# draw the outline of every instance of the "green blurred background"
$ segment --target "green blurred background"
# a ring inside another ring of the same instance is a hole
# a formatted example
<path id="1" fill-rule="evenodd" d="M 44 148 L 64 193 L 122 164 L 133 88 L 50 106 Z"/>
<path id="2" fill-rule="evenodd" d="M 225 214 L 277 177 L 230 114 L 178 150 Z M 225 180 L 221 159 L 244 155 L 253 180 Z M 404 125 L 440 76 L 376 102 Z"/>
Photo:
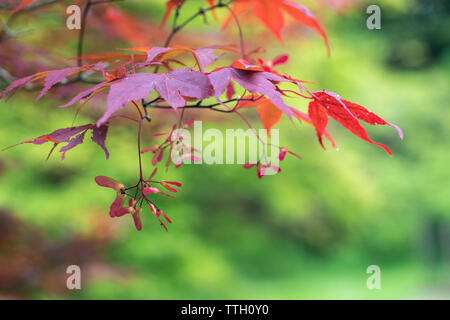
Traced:
<path id="1" fill-rule="evenodd" d="M 294 127 L 285 119 L 279 125 L 281 142 L 303 157 L 302 162 L 292 157 L 282 163 L 283 173 L 258 180 L 253 170 L 243 170 L 241 166 L 186 166 L 170 170 L 166 178 L 183 182 L 183 187 L 175 199 L 161 199 L 158 203 L 173 220 L 168 233 L 164 232 L 147 211 L 143 218 L 144 229 L 139 233 L 135 230 L 130 219 L 109 220 L 107 210 L 113 196 L 109 190 L 98 188 L 92 179 L 97 175 L 107 175 L 132 184 L 136 178 L 137 164 L 134 127 L 112 127 L 107 142 L 112 158 L 106 162 L 100 149 L 88 141 L 68 154 L 63 163 L 57 154 L 45 161 L 50 146 L 25 145 L 0 153 L 0 297 L 7 298 L 127 299 L 371 299 L 450 298 L 450 214 L 449 73 L 450 69 L 449 30 L 449 3 L 443 0 L 389 1 L 370 1 L 382 8 L 382 30 L 366 29 L 366 2 L 345 1 L 350 7 L 332 8 L 324 1 L 312 3 L 311 8 L 322 20 L 332 45 L 332 57 L 327 59 L 321 38 L 294 23 L 289 24 L 289 35 L 283 44 L 265 41 L 267 60 L 281 53 L 290 53 L 290 62 L 279 69 L 301 79 L 316 82 L 308 88 L 333 90 L 344 98 L 358 103 L 401 127 L 406 135 L 402 142 L 391 127 L 372 127 L 367 130 L 376 141 L 387 144 L 395 154 L 391 158 L 381 149 L 360 140 L 335 123 L 330 124 L 329 131 L 336 141 L 340 151 L 322 151 L 311 126 L 303 125 Z M 9 102 L 0 101 L 0 146 L 4 147 L 72 124 L 75 109 L 57 110 L 58 101 L 50 97 L 32 104 L 37 93 L 22 91 Z M 63 28 L 60 15 L 48 9 L 40 15 L 14 22 L 17 27 L 34 31 L 13 40 L 35 44 L 46 39 L 45 47 L 51 46 L 56 28 Z M 159 21 L 164 11 L 164 1 L 131 1 L 119 5 L 130 16 Z M 210 19 L 210 26 L 205 26 L 200 19 L 185 31 L 222 41 L 219 24 Z M 65 267 L 70 264 L 81 265 L 82 290 L 65 290 Z M 102 38 L 87 38 L 87 52 L 101 52 L 130 44 L 125 41 L 110 41 L 97 47 Z M 378 265 L 381 269 L 381 290 L 369 290 L 366 286 L 368 265 Z M 76 42 L 75 31 L 65 46 L 58 44 L 51 48 L 63 58 L 72 57 Z M 93 102 L 94 114 L 82 113 L 76 121 L 80 124 L 96 118 L 104 106 L 104 99 Z M 245 127 L 235 117 L 209 122 L 212 128 Z M 186 4 L 186 13 L 193 12 L 203 0 Z M 299 100 L 297 107 L 305 111 L 306 101 Z M 177 43 L 190 44 L 180 35 Z M 236 43 L 236 33 L 228 30 Z M 73 96 L 80 88 L 67 93 Z"/>

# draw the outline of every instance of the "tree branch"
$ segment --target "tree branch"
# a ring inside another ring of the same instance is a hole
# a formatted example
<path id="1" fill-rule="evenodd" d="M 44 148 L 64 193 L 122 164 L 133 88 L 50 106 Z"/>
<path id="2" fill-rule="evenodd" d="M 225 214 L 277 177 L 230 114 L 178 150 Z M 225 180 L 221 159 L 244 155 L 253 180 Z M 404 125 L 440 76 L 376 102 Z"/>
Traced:
<path id="1" fill-rule="evenodd" d="M 217 103 L 206 105 L 202 105 L 200 100 L 198 104 L 187 105 L 182 108 L 185 109 L 209 109 L 214 111 L 226 113 L 230 113 L 235 112 L 235 108 L 228 110 L 219 109 L 215 108 L 222 105 L 233 102 L 248 101 L 257 101 L 263 97 L 261 96 L 260 96 L 256 98 L 238 98 L 230 99 L 221 103 Z M 156 109 L 172 109 L 172 107 L 171 106 L 167 106 L 147 103 L 146 107 L 150 107 Z M 158 100 L 160 99 L 159 97 Z"/>
<path id="2" fill-rule="evenodd" d="M 77 49 L 77 57 L 81 57 L 83 55 L 84 39 L 86 30 L 87 18 L 89 12 L 92 6 L 99 4 L 109 3 L 113 2 L 124 1 L 122 0 L 87 0 L 86 4 L 83 10 L 82 15 L 81 26 L 79 34 Z M 78 66 L 81 67 L 82 65 L 82 59 L 78 59 Z M 80 72 L 79 77 L 81 80 L 81 74 Z"/>

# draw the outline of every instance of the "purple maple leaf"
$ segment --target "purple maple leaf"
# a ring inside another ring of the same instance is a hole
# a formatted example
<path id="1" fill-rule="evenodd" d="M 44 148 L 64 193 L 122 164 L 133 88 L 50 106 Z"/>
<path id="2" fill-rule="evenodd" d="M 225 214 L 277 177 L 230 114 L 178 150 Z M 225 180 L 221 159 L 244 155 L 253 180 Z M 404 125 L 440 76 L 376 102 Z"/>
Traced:
<path id="1" fill-rule="evenodd" d="M 70 68 L 67 68 L 59 70 L 54 70 L 49 72 L 45 79 L 44 87 L 34 101 L 38 100 L 48 92 L 51 88 L 53 86 L 58 83 L 62 81 L 73 72 L 78 70 L 82 68 L 79 67 L 74 67 Z"/>
<path id="2" fill-rule="evenodd" d="M 14 92 L 10 94 L 7 100 L 11 98 L 14 94 L 18 90 L 24 86 L 28 83 L 32 81 L 35 77 L 35 75 L 31 75 L 14 81 L 0 94 L 0 99 L 1 99 L 9 92 L 14 89 L 16 89 Z"/>
<path id="3" fill-rule="evenodd" d="M 129 102 L 133 100 L 139 100 L 146 97 L 155 89 L 164 100 L 176 110 L 181 107 L 185 107 L 185 100 L 183 96 L 200 99 L 204 99 L 213 95 L 214 91 L 208 76 L 201 72 L 195 71 L 188 69 L 179 69 L 163 74 L 140 73 L 128 75 L 119 81 L 111 86 L 107 101 L 107 110 L 97 123 L 97 127 L 103 125 L 115 111 L 123 107 Z"/>
<path id="4" fill-rule="evenodd" d="M 108 160 L 109 156 L 109 153 L 105 145 L 106 136 L 108 131 L 108 127 L 106 126 L 97 127 L 95 124 L 88 124 L 83 126 L 64 128 L 56 130 L 51 133 L 38 137 L 32 140 L 23 141 L 13 146 L 9 147 L 4 150 L 14 147 L 21 144 L 27 143 L 31 143 L 39 145 L 49 142 L 57 144 L 64 143 L 68 144 L 64 146 L 59 150 L 62 154 L 62 160 L 64 160 L 66 152 L 83 143 L 85 134 L 90 130 L 92 130 L 92 141 L 99 145 L 104 151 Z"/>
<path id="5" fill-rule="evenodd" d="M 159 55 L 170 50 L 174 50 L 172 48 L 158 47 L 153 47 L 148 51 L 147 52 L 147 58 L 146 62 L 142 63 L 138 63 L 137 62 L 136 67 L 143 67 L 148 66 L 154 64 L 161 64 L 158 62 L 153 62 L 154 59 Z"/>
<path id="6" fill-rule="evenodd" d="M 259 71 L 243 70 L 231 67 L 229 67 L 220 69 L 209 74 L 210 79 L 215 91 L 215 97 L 218 99 L 225 91 L 230 79 L 232 79 L 251 93 L 257 93 L 268 97 L 274 105 L 286 114 L 290 119 L 293 114 L 290 107 L 284 103 L 281 95 L 273 82 L 292 82 L 284 78 L 268 72 Z"/>
<path id="7" fill-rule="evenodd" d="M 61 159 L 62 161 L 63 159 L 64 161 L 66 152 L 83 143 L 84 139 L 84 137 L 87 131 L 83 131 L 83 132 L 79 134 L 70 140 L 68 144 L 60 149 L 61 154 L 62 152 Z"/>
<path id="8" fill-rule="evenodd" d="M 206 68 L 222 56 L 225 54 L 218 55 L 214 54 L 215 50 L 222 48 L 219 46 L 210 46 L 212 47 L 208 47 L 197 49 L 194 52 L 200 64 L 201 69 L 203 70 Z"/>
<path id="9" fill-rule="evenodd" d="M 107 159 L 109 158 L 109 153 L 105 145 L 105 142 L 108 130 L 108 126 L 104 125 L 100 126 L 101 127 L 94 126 L 93 130 L 92 141 L 94 142 L 101 147 L 104 151 Z"/>
<path id="10" fill-rule="evenodd" d="M 92 123 L 91 124 L 81 126 L 65 128 L 56 130 L 53 132 L 49 134 L 41 136 L 33 140 L 32 143 L 37 144 L 41 144 L 45 143 L 49 141 L 56 143 L 69 142 L 70 139 L 81 132 L 92 128 L 93 127 Z"/>
<path id="11" fill-rule="evenodd" d="M 107 82 L 102 82 L 76 95 L 72 100 L 67 103 L 63 105 L 59 106 L 59 108 L 65 108 L 70 106 L 82 99 L 86 99 L 87 98 L 96 91 L 105 87 L 111 84 Z"/>

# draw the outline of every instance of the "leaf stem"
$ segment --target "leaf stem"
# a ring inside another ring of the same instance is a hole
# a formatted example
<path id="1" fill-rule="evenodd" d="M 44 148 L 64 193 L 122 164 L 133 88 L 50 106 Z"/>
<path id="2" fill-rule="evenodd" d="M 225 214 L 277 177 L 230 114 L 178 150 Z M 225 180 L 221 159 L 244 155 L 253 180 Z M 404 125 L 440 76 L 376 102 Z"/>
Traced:
<path id="1" fill-rule="evenodd" d="M 139 120 L 127 115 L 123 114 L 117 114 L 119 115 L 114 115 L 109 118 L 109 119 L 120 118 L 124 118 L 135 122 L 139 122 Z"/>

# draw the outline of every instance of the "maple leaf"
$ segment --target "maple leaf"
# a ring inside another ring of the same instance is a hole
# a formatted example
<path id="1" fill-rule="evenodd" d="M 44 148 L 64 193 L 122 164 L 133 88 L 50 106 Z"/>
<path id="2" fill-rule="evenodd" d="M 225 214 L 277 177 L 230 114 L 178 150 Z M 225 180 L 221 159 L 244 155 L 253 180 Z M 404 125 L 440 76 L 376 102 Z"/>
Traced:
<path id="1" fill-rule="evenodd" d="M 82 60 L 92 64 L 100 62 L 115 63 L 123 64 L 123 63 L 132 61 L 136 63 L 139 62 L 141 63 L 146 61 L 147 56 L 144 54 L 129 54 L 118 52 L 106 52 L 99 54 L 94 54 L 71 58 L 73 60 Z M 121 49 L 123 50 L 142 51 L 146 51 L 151 48 L 147 48 L 147 50 L 133 50 L 134 48 L 128 49 Z M 141 49 L 143 48 L 139 47 Z"/>
<path id="2" fill-rule="evenodd" d="M 118 81 L 116 80 L 115 80 L 111 82 L 104 82 L 97 84 L 94 86 L 86 90 L 79 93 L 67 103 L 63 105 L 60 105 L 59 108 L 65 108 L 70 106 L 81 100 L 85 102 L 92 98 L 94 95 L 102 91 L 113 84 L 114 83 Z"/>
<path id="3" fill-rule="evenodd" d="M 263 59 L 259 58 L 258 61 L 259 65 L 263 68 L 264 68 L 264 71 L 271 72 L 273 67 L 275 67 L 279 65 L 282 65 L 287 63 L 289 59 L 289 56 L 286 54 L 284 54 L 266 62 Z"/>
<path id="4" fill-rule="evenodd" d="M 312 120 L 308 115 L 295 109 L 290 109 L 293 111 L 294 115 L 300 122 L 304 122 L 311 125 L 314 125 Z M 336 145 L 333 139 L 329 133 L 325 130 L 324 129 L 323 134 L 330 142 L 333 149 L 337 148 L 336 147 Z M 324 147 L 322 143 L 322 147 Z"/>
<path id="5" fill-rule="evenodd" d="M 386 121 L 375 114 L 369 111 L 365 108 L 359 105 L 349 101 L 341 99 L 337 94 L 327 91 L 319 91 L 313 93 L 314 101 L 310 102 L 308 113 L 316 130 L 319 141 L 323 148 L 322 138 L 328 123 L 328 117 L 331 117 L 355 135 L 365 141 L 381 147 L 390 155 L 392 155 L 392 153 L 388 147 L 380 143 L 375 142 L 371 140 L 366 131 L 361 125 L 359 120 L 361 120 L 372 125 L 388 125 L 394 127 L 397 131 L 401 139 L 403 139 L 403 133 L 399 127 Z"/>
<path id="6" fill-rule="evenodd" d="M 251 11 L 253 16 L 257 17 L 281 42 L 281 31 L 284 26 L 284 19 L 283 12 L 288 14 L 297 21 L 315 30 L 324 39 L 327 49 L 328 56 L 330 52 L 330 48 L 327 36 L 322 28 L 310 10 L 303 6 L 296 3 L 296 2 L 284 0 L 239 0 L 234 3 L 232 9 L 234 14 L 237 15 Z M 223 29 L 225 29 L 234 16 L 231 13 L 223 25 Z"/>
<path id="7" fill-rule="evenodd" d="M 45 72 L 40 74 L 40 75 L 34 74 L 36 75 L 32 75 L 22 78 L 18 79 L 10 83 L 6 88 L 0 95 L 0 99 L 2 99 L 7 94 L 11 91 L 12 91 L 10 95 L 8 96 L 7 100 L 9 100 L 16 92 L 29 83 L 33 81 L 41 78 L 46 76 Z"/>
<path id="8" fill-rule="evenodd" d="M 221 46 L 214 46 L 196 49 L 185 47 L 176 47 L 170 48 L 141 46 L 122 50 L 137 51 L 146 52 L 146 54 L 126 54 L 118 52 L 110 52 L 74 58 L 86 60 L 91 64 L 80 67 L 73 67 L 55 70 L 44 71 L 13 81 L 0 95 L 0 100 L 9 93 L 8 100 L 20 89 L 32 82 L 44 81 L 44 86 L 40 93 L 35 100 L 36 101 L 43 97 L 53 86 L 78 73 L 89 70 L 102 72 L 103 76 L 107 81 L 99 84 L 77 95 L 69 102 L 59 107 L 65 108 L 84 98 L 90 98 L 95 94 L 114 83 L 114 80 L 119 80 L 125 77 L 127 73 L 126 65 L 136 63 L 135 67 L 138 68 L 157 64 L 161 64 L 167 61 L 177 61 L 170 58 L 184 53 L 188 53 L 192 54 L 200 70 L 201 71 L 224 54 L 217 55 L 213 53 L 217 50 L 235 51 L 234 49 Z M 106 73 L 103 67 L 103 63 L 122 63 L 114 70 L 113 74 Z M 203 81 L 199 84 L 210 86 Z M 197 79 L 188 79 L 188 81 L 193 80 Z M 201 97 L 206 97 L 202 94 Z M 179 71 L 172 71 L 176 73 Z M 195 86 L 195 83 L 191 85 Z"/>
<path id="9" fill-rule="evenodd" d="M 262 124 L 267 131 L 269 138 L 270 136 L 270 130 L 282 119 L 283 112 L 272 103 L 268 98 L 257 97 L 253 96 L 244 97 L 245 100 L 241 100 L 236 107 L 236 109 L 253 107 L 257 106 L 257 111 Z M 273 67 L 287 63 L 289 58 L 288 55 L 281 55 L 272 60 L 268 60 L 266 64 L 262 58 L 257 59 L 260 67 L 248 65 L 245 61 L 238 61 L 234 63 L 235 67 L 245 70 L 261 71 L 261 67 L 264 72 L 272 72 Z M 229 88 L 227 86 L 227 98 L 231 99 L 229 92 Z M 232 84 L 230 81 L 229 85 L 232 89 Z M 291 108 L 292 111 L 300 111 Z"/>
<path id="10" fill-rule="evenodd" d="M 259 105 L 257 109 L 261 122 L 266 129 L 269 137 L 270 137 L 270 130 L 281 120 L 283 113 L 283 112 L 274 105 L 273 104 L 269 99 L 264 99 Z"/>
<path id="11" fill-rule="evenodd" d="M 92 132 L 92 141 L 102 148 L 105 153 L 106 159 L 110 158 L 109 157 L 109 153 L 106 147 L 105 142 L 107 136 L 108 130 L 109 127 L 107 125 L 103 125 L 99 127 L 97 126 L 93 127 Z"/>
<path id="12" fill-rule="evenodd" d="M 275 106 L 269 99 L 265 98 L 261 98 L 249 96 L 243 98 L 245 99 L 252 99 L 256 101 L 248 100 L 241 100 L 235 109 L 257 107 L 257 111 L 261 122 L 264 127 L 267 131 L 267 132 L 270 137 L 270 132 L 273 127 L 281 120 L 283 113 L 280 109 Z"/>
<path id="13" fill-rule="evenodd" d="M 3 151 L 12 148 L 21 144 L 30 143 L 34 144 L 39 145 L 49 142 L 55 143 L 55 147 L 61 143 L 68 143 L 59 150 L 62 154 L 61 158 L 64 160 L 66 152 L 83 143 L 85 134 L 90 130 L 92 130 L 92 141 L 101 147 L 104 151 L 107 159 L 109 158 L 109 153 L 105 145 L 108 128 L 107 126 L 102 126 L 98 127 L 93 124 L 88 124 L 86 125 L 59 129 L 49 134 L 43 135 L 32 140 L 23 141 L 15 145 L 6 148 L 1 151 Z"/>
<path id="14" fill-rule="evenodd" d="M 106 111 L 97 124 L 99 126 L 106 122 L 109 117 L 118 109 L 122 107 L 127 103 L 133 100 L 138 100 L 146 97 L 155 89 L 165 101 L 175 110 L 181 107 L 185 106 L 185 97 L 200 99 L 204 99 L 213 95 L 213 88 L 207 75 L 197 71 L 192 71 L 189 69 L 179 69 L 163 74 L 140 73 L 129 75 L 119 81 L 112 84 L 107 100 L 107 107 Z"/>
<path id="15" fill-rule="evenodd" d="M 269 72 L 265 72 L 263 68 L 251 65 L 243 61 L 237 61 L 230 67 L 220 68 L 208 74 L 215 91 L 215 97 L 218 99 L 226 90 L 231 78 L 245 89 L 251 93 L 257 93 L 267 97 L 271 102 L 275 106 L 283 112 L 290 118 L 293 114 L 291 107 L 285 104 L 280 93 L 277 89 L 275 82 L 291 82 L 291 81 L 281 76 Z"/>
<path id="16" fill-rule="evenodd" d="M 83 71 L 89 68 L 89 66 L 84 66 L 80 67 L 74 67 L 56 70 L 46 71 L 41 72 L 22 78 L 16 80 L 10 83 L 8 87 L 0 94 L 0 100 L 10 92 L 12 93 L 8 96 L 8 100 L 20 89 L 32 82 L 36 82 L 40 80 L 44 79 L 44 86 L 40 93 L 34 101 L 38 100 L 49 91 L 51 87 L 64 80 L 68 77 L 75 74 Z"/>
<path id="17" fill-rule="evenodd" d="M 224 53 L 217 55 L 213 53 L 217 50 L 221 50 L 235 52 L 236 50 L 230 47 L 220 46 L 211 46 L 197 49 L 193 49 L 189 47 L 184 46 L 162 47 L 158 47 L 137 47 L 121 50 L 129 50 L 145 52 L 147 53 L 147 60 L 143 63 L 138 63 L 135 67 L 143 67 L 148 66 L 154 64 L 160 64 L 165 61 L 170 60 L 174 57 L 180 55 L 184 53 L 189 53 L 193 56 L 200 71 L 202 71 L 206 68 L 212 63 L 222 56 Z"/>
<path id="18" fill-rule="evenodd" d="M 68 68 L 57 70 L 50 71 L 46 76 L 45 79 L 44 87 L 34 101 L 38 100 L 43 96 L 56 84 L 66 79 L 68 76 L 81 71 L 85 69 L 85 67 L 79 68 L 81 67 L 71 67 L 73 68 Z"/>
<path id="19" fill-rule="evenodd" d="M 209 66 L 223 55 L 224 54 L 218 55 L 214 54 L 215 51 L 219 49 L 227 49 L 227 48 L 219 46 L 212 46 L 208 47 L 201 48 L 194 50 L 194 52 L 200 65 L 200 66 L 203 70 Z"/>
<path id="20" fill-rule="evenodd" d="M 186 51 L 193 52 L 194 50 L 187 47 L 179 48 L 152 47 L 146 46 L 137 46 L 130 48 L 118 48 L 118 50 L 143 52 L 139 54 L 132 54 L 117 52 L 109 52 L 98 54 L 94 54 L 71 58 L 74 60 L 82 60 L 92 64 L 101 62 L 109 64 L 123 66 L 121 65 L 135 64 L 136 68 L 144 67 L 156 64 L 160 64 L 170 57 L 186 52 Z M 162 56 L 162 54 L 169 51 L 170 55 Z"/>

